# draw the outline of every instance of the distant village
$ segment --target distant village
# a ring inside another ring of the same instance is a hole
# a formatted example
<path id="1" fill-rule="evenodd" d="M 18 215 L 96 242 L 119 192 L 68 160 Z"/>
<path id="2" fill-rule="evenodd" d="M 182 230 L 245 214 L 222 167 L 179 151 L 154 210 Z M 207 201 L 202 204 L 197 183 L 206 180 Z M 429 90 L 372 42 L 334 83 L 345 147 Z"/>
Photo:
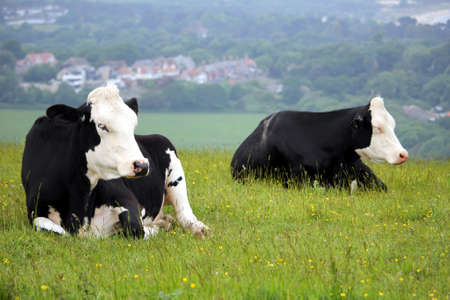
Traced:
<path id="1" fill-rule="evenodd" d="M 197 66 L 191 57 L 180 55 L 174 57 L 138 60 L 131 65 L 127 65 L 125 61 L 108 61 L 96 69 L 84 58 L 72 57 L 60 63 L 51 52 L 43 52 L 41 53 L 30 53 L 23 59 L 16 62 L 16 73 L 21 76 L 33 67 L 42 65 L 59 66 L 59 71 L 54 79 L 47 84 L 34 84 L 36 87 L 54 92 L 61 82 L 68 83 L 77 93 L 85 86 L 98 86 L 107 82 L 111 82 L 124 89 L 137 87 L 142 81 L 171 78 L 193 82 L 198 84 L 213 83 L 228 81 L 232 84 L 241 81 L 255 78 L 264 74 L 250 57 L 238 58 L 228 58 L 214 63 Z M 27 88 L 33 84 L 24 82 L 22 86 Z"/>
<path id="2" fill-rule="evenodd" d="M 240 58 L 228 58 L 209 64 L 204 64 L 197 66 L 191 57 L 180 55 L 174 57 L 139 60 L 128 66 L 125 61 L 109 61 L 95 69 L 85 58 L 72 57 L 62 62 L 58 62 L 53 53 L 47 52 L 41 53 L 30 53 L 23 59 L 16 62 L 16 74 L 23 75 L 33 67 L 46 64 L 60 69 L 56 77 L 48 83 L 42 84 L 23 82 L 22 87 L 26 88 L 33 86 L 55 92 L 61 82 L 68 83 L 77 93 L 85 86 L 98 86 L 107 82 L 112 82 L 122 88 L 136 88 L 142 81 L 166 78 L 173 78 L 193 82 L 200 84 L 227 81 L 231 83 L 254 78 L 262 74 L 262 70 L 258 69 L 254 61 L 248 57 Z M 69 10 L 58 5 L 49 4 L 47 5 L 19 6 L 3 6 L 1 10 L 5 24 L 12 26 L 26 23 L 32 25 L 54 24 L 58 18 L 67 14 Z M 201 38 L 207 38 L 207 29 L 200 25 L 197 25 L 186 29 L 195 33 Z"/>
<path id="3" fill-rule="evenodd" d="M 167 78 L 172 78 L 201 84 L 227 81 L 233 84 L 237 82 L 256 78 L 263 75 L 262 70 L 258 69 L 254 61 L 248 57 L 240 58 L 230 58 L 214 63 L 197 66 L 191 57 L 180 55 L 174 57 L 138 60 L 130 66 L 124 61 L 108 61 L 96 69 L 83 58 L 72 57 L 59 64 L 60 68 L 56 78 L 47 83 L 36 83 L 22 82 L 22 87 L 26 89 L 32 86 L 55 93 L 62 81 L 72 87 L 77 94 L 85 86 L 97 87 L 107 82 L 114 83 L 122 89 L 132 89 L 137 87 L 145 81 Z M 57 66 L 58 62 L 54 55 L 48 52 L 41 53 L 30 53 L 23 59 L 16 62 L 16 73 L 23 76 L 30 68 L 45 64 Z M 424 110 L 415 105 L 404 105 L 402 107 L 405 114 L 412 119 L 433 121 L 443 117 L 450 117 L 450 112 L 444 111 L 442 107 L 436 106 L 429 110 Z M 281 92 L 282 85 L 273 87 L 272 92 L 277 93 Z"/>
<path id="4" fill-rule="evenodd" d="M 46 5 L 32 6 L 27 6 L 11 7 L 5 6 L 1 8 L 2 13 L 5 24 L 10 26 L 15 25 L 21 25 L 25 23 L 32 25 L 55 24 L 58 18 L 63 16 L 68 13 L 68 9 L 60 6 L 51 4 Z"/>

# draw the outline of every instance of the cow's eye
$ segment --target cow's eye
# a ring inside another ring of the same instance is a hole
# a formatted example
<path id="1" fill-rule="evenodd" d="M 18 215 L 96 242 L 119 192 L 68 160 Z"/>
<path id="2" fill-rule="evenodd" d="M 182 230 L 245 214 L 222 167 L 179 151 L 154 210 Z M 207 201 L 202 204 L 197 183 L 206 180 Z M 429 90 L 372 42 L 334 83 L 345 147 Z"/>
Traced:
<path id="1" fill-rule="evenodd" d="M 104 124 L 100 123 L 97 125 L 98 128 L 104 131 L 109 132 L 109 130 Z"/>
<path id="2" fill-rule="evenodd" d="M 382 133 L 382 131 L 381 127 L 377 126 L 374 126 L 373 128 L 376 133 Z"/>

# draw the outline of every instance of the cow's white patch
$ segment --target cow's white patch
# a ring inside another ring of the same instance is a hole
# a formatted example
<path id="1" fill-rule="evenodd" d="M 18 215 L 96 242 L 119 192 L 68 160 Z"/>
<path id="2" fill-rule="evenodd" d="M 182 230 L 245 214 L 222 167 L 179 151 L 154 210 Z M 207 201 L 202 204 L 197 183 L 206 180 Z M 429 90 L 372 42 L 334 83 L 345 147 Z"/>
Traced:
<path id="1" fill-rule="evenodd" d="M 357 188 L 358 188 L 358 184 L 356 180 L 353 180 L 351 183 L 350 194 L 354 194 L 352 193 L 356 192 Z"/>
<path id="2" fill-rule="evenodd" d="M 196 235 L 204 236 L 203 234 L 210 231 L 210 229 L 200 221 L 199 221 L 193 213 L 188 200 L 185 176 L 181 162 L 178 158 L 173 150 L 167 149 L 166 153 L 169 155 L 170 159 L 169 167 L 167 168 L 171 171 L 166 171 L 166 189 L 164 202 L 173 206 L 175 210 L 177 220 L 184 229 L 189 229 Z"/>
<path id="3" fill-rule="evenodd" d="M 56 224 L 51 220 L 47 218 L 43 217 L 38 217 L 33 220 L 33 224 L 37 231 L 49 231 L 57 233 L 57 234 L 66 235 L 66 231 L 58 224 Z"/>
<path id="4" fill-rule="evenodd" d="M 120 177 L 135 177 L 134 162 L 139 161 L 148 163 L 148 161 L 141 152 L 134 137 L 134 131 L 137 124 L 137 114 L 127 106 L 119 95 L 119 91 L 115 85 L 108 85 L 105 87 L 101 87 L 94 90 L 88 95 L 88 101 L 91 105 L 91 121 L 94 122 L 101 141 L 93 150 L 89 150 L 86 154 L 87 164 L 87 176 L 91 183 L 91 188 L 94 188 L 99 179 L 112 179 Z"/>
<path id="5" fill-rule="evenodd" d="M 265 143 L 267 139 L 267 134 L 268 128 L 272 120 L 276 114 L 274 113 L 267 119 L 263 122 L 263 131 L 261 141 L 261 143 Z"/>
<path id="6" fill-rule="evenodd" d="M 95 212 L 90 224 L 89 229 L 86 233 L 95 237 L 107 237 L 116 233 L 121 230 L 119 215 L 123 212 L 128 210 L 122 207 L 115 207 L 103 205 L 95 209 Z"/>
<path id="7" fill-rule="evenodd" d="M 145 217 L 146 212 L 145 208 L 142 208 L 141 211 L 141 217 L 144 233 L 144 239 L 148 239 L 151 237 L 155 236 L 158 232 L 158 226 L 156 225 L 151 217 Z"/>
<path id="8" fill-rule="evenodd" d="M 369 109 L 371 113 L 373 131 L 369 147 L 354 150 L 360 157 L 367 160 L 378 163 L 387 162 L 391 164 L 400 164 L 407 160 L 408 156 L 408 152 L 403 148 L 394 132 L 395 126 L 395 120 L 385 108 L 383 99 L 380 97 L 376 97 L 371 100 Z"/>
<path id="9" fill-rule="evenodd" d="M 60 213 L 57 211 L 51 206 L 49 206 L 49 208 L 48 219 L 49 219 L 54 223 L 58 225 L 61 225 L 61 222 L 62 220 L 60 216 Z"/>
<path id="10" fill-rule="evenodd" d="M 158 228 L 154 223 L 151 217 L 147 217 L 143 219 L 142 219 L 144 234 L 144 239 L 147 239 L 151 237 L 156 235 L 158 232 Z"/>

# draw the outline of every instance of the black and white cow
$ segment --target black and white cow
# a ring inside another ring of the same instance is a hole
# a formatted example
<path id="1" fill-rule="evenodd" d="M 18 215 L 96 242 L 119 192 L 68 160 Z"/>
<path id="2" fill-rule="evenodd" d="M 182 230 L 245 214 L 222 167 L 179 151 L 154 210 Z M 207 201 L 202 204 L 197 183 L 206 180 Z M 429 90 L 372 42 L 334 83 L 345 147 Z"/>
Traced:
<path id="1" fill-rule="evenodd" d="M 184 171 L 175 149 L 171 142 L 162 135 L 135 135 L 136 140 L 142 152 L 149 162 L 152 170 L 148 176 L 137 179 L 129 179 L 123 178 L 107 181 L 100 181 L 94 190 L 91 197 L 96 207 L 94 216 L 91 221 L 89 232 L 95 236 L 104 237 L 120 231 L 133 236 L 148 238 L 158 232 L 158 227 L 170 228 L 173 219 L 170 215 L 164 216 L 162 210 L 164 205 L 173 205 L 177 220 L 184 229 L 192 231 L 194 235 L 202 238 L 210 233 L 210 229 L 195 217 L 189 204 Z"/>
<path id="2" fill-rule="evenodd" d="M 90 199 L 90 193 L 101 179 L 112 179 L 120 177 L 136 177 L 148 175 L 149 163 L 140 150 L 134 137 L 134 131 L 137 124 L 137 103 L 134 99 L 127 104 L 123 101 L 116 86 L 109 85 L 93 90 L 88 96 L 87 102 L 79 108 L 75 108 L 60 104 L 49 107 L 45 116 L 38 118 L 27 134 L 22 163 L 22 183 L 25 190 L 29 222 L 38 230 L 52 231 L 61 234 L 78 233 L 81 227 L 87 226 L 95 205 Z"/>
<path id="3" fill-rule="evenodd" d="M 352 180 L 356 180 L 357 184 L 364 188 L 375 188 L 386 190 L 385 184 L 375 176 L 371 169 L 362 162 L 361 158 L 378 163 L 385 162 L 392 164 L 400 164 L 406 161 L 408 157 L 408 153 L 402 146 L 394 133 L 395 121 L 386 109 L 382 98 L 374 97 L 368 105 L 346 109 L 319 113 L 312 112 L 284 111 L 272 114 L 262 120 L 256 129 L 244 141 L 235 152 L 231 164 L 232 174 L 235 179 L 245 179 L 250 173 L 258 177 L 275 176 L 280 177 L 286 186 L 291 179 L 296 183 L 305 182 L 313 183 L 316 179 L 321 185 L 333 187 L 349 187 Z"/>

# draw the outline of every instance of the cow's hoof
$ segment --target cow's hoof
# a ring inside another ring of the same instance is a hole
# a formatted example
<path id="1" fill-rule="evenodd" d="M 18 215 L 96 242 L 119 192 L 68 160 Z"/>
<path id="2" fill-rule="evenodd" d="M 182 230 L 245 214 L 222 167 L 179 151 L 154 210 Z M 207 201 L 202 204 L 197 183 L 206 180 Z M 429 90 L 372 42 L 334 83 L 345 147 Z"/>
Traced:
<path id="1" fill-rule="evenodd" d="M 200 221 L 199 223 L 201 224 L 197 224 L 193 226 L 192 232 L 195 238 L 205 239 L 206 236 L 211 237 L 213 237 L 213 234 L 210 228 L 202 223 Z"/>
<path id="2" fill-rule="evenodd" d="M 168 231 L 172 228 L 174 227 L 172 226 L 176 223 L 176 219 L 169 214 L 165 215 L 164 215 L 162 219 L 164 220 L 165 229 Z"/>
<path id="3" fill-rule="evenodd" d="M 38 217 L 33 220 L 33 224 L 36 231 L 43 231 L 50 232 L 61 235 L 67 235 L 66 231 L 59 225 L 54 223 L 54 222 L 47 218 L 43 217 Z"/>
<path id="4" fill-rule="evenodd" d="M 168 231 L 172 230 L 173 226 L 173 223 L 169 221 L 165 220 L 159 220 L 159 222 L 158 220 L 156 224 L 160 227 L 165 229 L 164 230 L 168 232 Z"/>

